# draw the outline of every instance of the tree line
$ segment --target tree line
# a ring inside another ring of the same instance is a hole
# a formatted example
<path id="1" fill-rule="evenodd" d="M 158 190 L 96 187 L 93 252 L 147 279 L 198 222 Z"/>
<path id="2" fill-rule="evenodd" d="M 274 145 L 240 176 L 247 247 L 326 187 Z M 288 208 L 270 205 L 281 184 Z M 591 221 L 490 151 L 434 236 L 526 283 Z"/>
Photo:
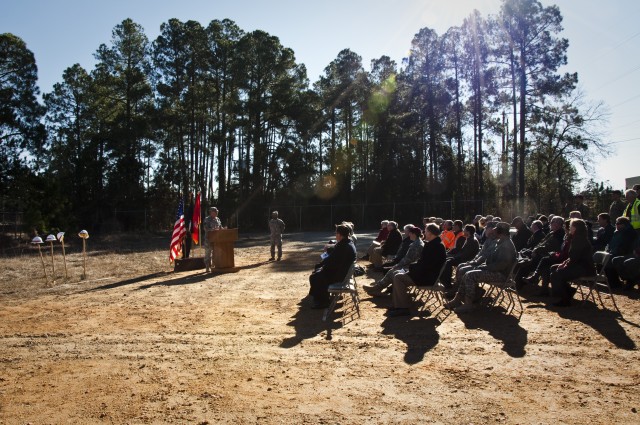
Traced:
<path id="1" fill-rule="evenodd" d="M 499 13 L 487 17 L 474 10 L 462 23 L 439 35 L 431 28 L 421 28 L 410 42 L 410 53 L 398 64 L 386 55 L 372 61 L 366 70 L 360 55 L 349 49 L 341 50 L 316 82 L 309 81 L 304 64 L 297 62 L 293 50 L 282 45 L 277 37 L 260 30 L 245 32 L 230 19 L 214 20 L 207 24 L 173 19 L 161 24 L 159 37 L 149 41 L 142 27 L 128 18 L 114 27 L 110 41 L 96 48 L 94 69 L 88 70 L 76 63 L 65 70 L 60 81 L 39 99 L 36 59 L 17 35 L 0 34 L 0 189 L 5 209 L 23 210 L 29 226 L 40 228 L 80 225 L 98 230 L 106 226 L 132 230 L 140 227 L 140 216 L 115 213 L 147 209 L 159 229 L 171 224 L 180 193 L 201 192 L 205 206 L 215 204 L 229 212 L 242 212 L 240 227 L 263 226 L 268 205 L 363 204 L 415 200 L 446 201 L 483 200 L 486 209 L 519 212 L 556 211 L 572 197 L 579 167 L 589 167 L 587 152 L 605 152 L 601 129 L 606 117 L 602 104 L 589 102 L 577 87 L 578 74 L 560 72 L 567 64 L 568 39 L 562 38 L 562 14 L 557 6 L 544 6 L 537 0 L 504 0 Z M 480 212 L 459 209 L 454 213 L 461 218 Z"/>

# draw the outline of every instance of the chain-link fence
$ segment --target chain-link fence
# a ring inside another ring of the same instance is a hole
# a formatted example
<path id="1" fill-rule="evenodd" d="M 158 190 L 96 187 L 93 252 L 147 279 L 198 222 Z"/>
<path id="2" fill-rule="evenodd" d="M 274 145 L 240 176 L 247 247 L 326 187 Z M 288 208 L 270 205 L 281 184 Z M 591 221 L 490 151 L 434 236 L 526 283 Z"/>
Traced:
<path id="1" fill-rule="evenodd" d="M 21 235 L 23 227 L 23 212 L 7 211 L 0 211 L 0 234 L 11 237 L 14 239 L 19 239 Z"/>
<path id="2" fill-rule="evenodd" d="M 375 229 L 379 228 L 380 221 L 384 219 L 393 220 L 402 225 L 410 223 L 421 226 L 423 217 L 461 218 L 468 222 L 477 214 L 483 214 L 483 200 L 466 200 L 456 202 L 452 201 L 432 202 L 410 202 L 350 204 L 308 205 L 301 206 L 279 205 L 273 205 L 265 209 L 265 225 L 272 211 L 278 211 L 279 217 L 285 221 L 288 230 L 307 231 L 325 230 L 343 221 L 350 221 L 354 223 L 357 229 Z M 457 215 L 456 211 L 465 211 Z"/>

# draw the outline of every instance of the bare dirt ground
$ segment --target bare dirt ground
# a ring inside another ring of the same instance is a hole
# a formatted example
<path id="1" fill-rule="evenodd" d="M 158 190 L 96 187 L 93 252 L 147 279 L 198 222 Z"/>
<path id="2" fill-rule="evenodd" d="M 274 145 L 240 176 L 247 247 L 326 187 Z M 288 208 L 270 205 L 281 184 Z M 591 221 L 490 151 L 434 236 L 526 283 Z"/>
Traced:
<path id="1" fill-rule="evenodd" d="M 451 315 L 442 322 L 432 316 L 388 319 L 383 314 L 390 301 L 369 299 L 362 291 L 361 318 L 343 322 L 339 311 L 328 325 L 321 321 L 322 311 L 310 309 L 300 301 L 307 295 L 309 273 L 330 234 L 287 234 L 282 262 L 269 263 L 266 237 L 241 238 L 236 249 L 237 274 L 205 275 L 203 271 L 172 273 L 168 265 L 168 238 L 157 238 L 150 249 L 122 240 L 95 246 L 90 238 L 86 280 L 81 281 L 82 259 L 76 246 L 67 257 L 70 278 L 65 282 L 61 252 L 56 250 L 56 284 L 46 286 L 38 251 L 0 260 L 0 424 L 54 424 L 63 423 L 330 424 L 501 423 L 640 424 L 639 310 L 638 290 L 616 297 L 625 319 L 591 304 L 561 309 L 547 308 L 542 299 L 525 296 L 521 321 L 495 307 L 463 316 Z M 358 278 L 360 286 L 380 276 L 374 273 Z M 367 238 L 359 239 L 359 251 L 366 250 Z M 50 258 L 45 250 L 48 272 L 51 277 Z"/>

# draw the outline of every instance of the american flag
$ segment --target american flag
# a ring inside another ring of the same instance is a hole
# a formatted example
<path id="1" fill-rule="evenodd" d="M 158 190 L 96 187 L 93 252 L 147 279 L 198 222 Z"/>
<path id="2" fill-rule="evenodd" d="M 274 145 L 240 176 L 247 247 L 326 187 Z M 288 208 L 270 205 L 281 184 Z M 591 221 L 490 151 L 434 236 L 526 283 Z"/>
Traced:
<path id="1" fill-rule="evenodd" d="M 173 230 L 171 242 L 170 247 L 170 262 L 173 262 L 181 254 L 182 250 L 182 243 L 186 230 L 184 216 L 184 202 L 181 198 L 180 200 Z"/>

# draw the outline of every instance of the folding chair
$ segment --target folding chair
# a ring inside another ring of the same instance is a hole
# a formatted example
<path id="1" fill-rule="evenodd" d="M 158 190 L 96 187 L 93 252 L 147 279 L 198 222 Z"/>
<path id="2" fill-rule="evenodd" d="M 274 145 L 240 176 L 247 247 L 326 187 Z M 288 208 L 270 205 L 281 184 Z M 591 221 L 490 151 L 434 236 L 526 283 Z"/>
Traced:
<path id="1" fill-rule="evenodd" d="M 597 294 L 600 304 L 605 309 L 607 309 L 602 299 L 601 290 L 605 290 L 610 297 L 615 308 L 620 316 L 623 317 L 623 316 L 615 301 L 615 297 L 609 284 L 605 273 L 605 269 L 611 258 L 611 254 L 603 251 L 599 251 L 593 254 L 593 260 L 595 264 L 601 264 L 602 266 L 599 273 L 593 276 L 582 277 L 574 280 L 573 281 L 579 289 L 582 300 L 583 307 L 590 297 L 597 306 L 597 302 L 594 293 Z M 583 285 L 589 288 L 588 292 L 585 297 L 583 289 Z"/>
<path id="2" fill-rule="evenodd" d="M 518 306 L 518 320 L 522 316 L 523 308 L 520 298 L 517 292 L 515 278 L 515 270 L 518 264 L 516 261 L 511 268 L 509 273 L 504 281 L 482 282 L 488 286 L 488 289 L 483 296 L 481 302 L 484 305 L 490 307 L 498 305 L 502 305 L 504 300 L 507 300 L 506 306 L 502 306 L 505 308 L 507 314 L 510 314 L 516 310 L 516 306 Z"/>
<path id="3" fill-rule="evenodd" d="M 335 309 L 338 302 L 343 299 L 344 295 L 350 295 L 352 300 L 353 308 L 357 313 L 358 317 L 360 317 L 359 302 L 359 297 L 357 288 L 357 284 L 354 273 L 356 263 L 354 262 L 350 267 L 343 281 L 331 284 L 328 288 L 331 300 L 329 307 L 324 312 L 322 320 L 326 321 L 329 316 Z"/>
<path id="4" fill-rule="evenodd" d="M 446 266 L 446 261 L 442 267 L 435 282 L 432 286 L 414 286 L 411 294 L 415 303 L 422 306 L 418 307 L 420 311 L 428 311 L 433 312 L 443 307 L 445 302 L 444 299 L 445 288 L 441 281 L 442 276 Z M 446 313 L 445 318 L 450 312 L 445 309 Z"/>

